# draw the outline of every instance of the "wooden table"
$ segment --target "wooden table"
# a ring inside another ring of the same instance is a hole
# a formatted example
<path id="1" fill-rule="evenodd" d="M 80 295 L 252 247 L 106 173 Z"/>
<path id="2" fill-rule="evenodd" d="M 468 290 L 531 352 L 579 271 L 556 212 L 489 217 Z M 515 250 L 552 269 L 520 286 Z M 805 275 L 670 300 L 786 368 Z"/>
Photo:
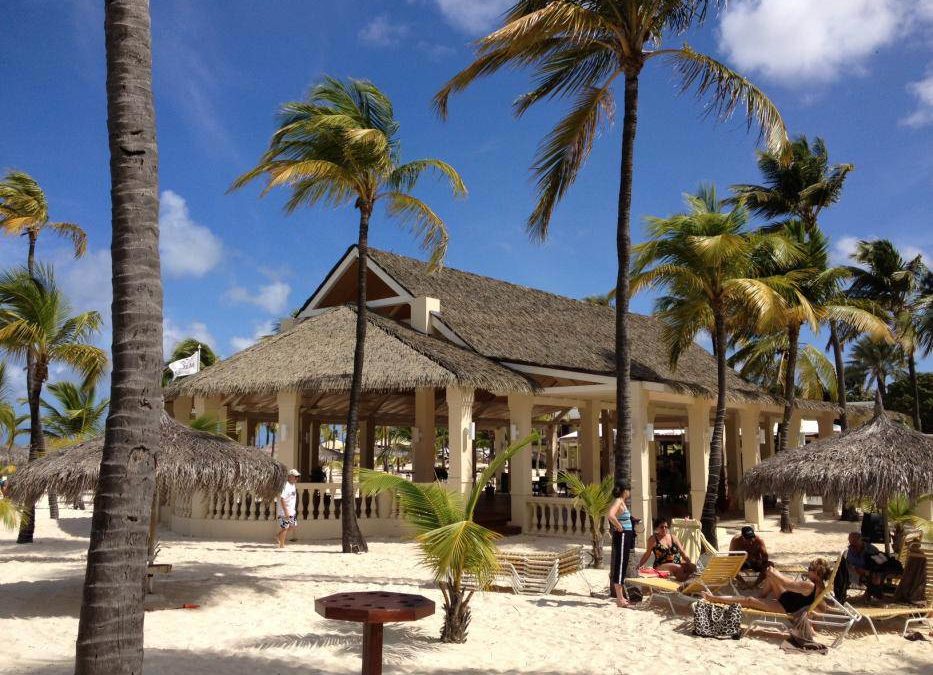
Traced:
<path id="1" fill-rule="evenodd" d="M 420 595 L 379 591 L 338 593 L 315 600 L 315 611 L 322 616 L 330 619 L 363 623 L 362 675 L 382 675 L 383 624 L 393 622 L 415 621 L 434 614 L 436 603 Z"/>

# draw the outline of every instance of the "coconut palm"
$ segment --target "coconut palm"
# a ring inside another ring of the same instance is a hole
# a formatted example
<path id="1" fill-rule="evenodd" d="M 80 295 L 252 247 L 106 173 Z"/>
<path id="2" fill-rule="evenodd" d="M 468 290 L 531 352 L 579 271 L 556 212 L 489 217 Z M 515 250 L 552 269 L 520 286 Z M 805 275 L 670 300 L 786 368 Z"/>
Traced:
<path id="1" fill-rule="evenodd" d="M 701 186 L 697 193 L 684 195 L 688 211 L 668 218 L 648 218 L 649 241 L 636 246 L 631 283 L 633 292 L 649 287 L 663 289 L 668 293 L 655 300 L 656 314 L 662 323 L 662 337 L 667 346 L 672 367 L 676 368 L 680 358 L 701 331 L 711 334 L 717 365 L 717 401 L 714 428 L 710 444 L 709 473 L 702 516 L 703 534 L 716 546 L 716 506 L 723 463 L 723 445 L 726 408 L 726 347 L 736 326 L 733 316 L 740 315 L 756 318 L 772 315 L 782 299 L 775 289 L 792 287 L 791 283 L 779 275 L 768 277 L 761 274 L 756 260 L 765 256 L 781 258 L 797 255 L 780 234 L 753 234 L 745 230 L 749 214 L 741 204 L 725 212 L 713 186 Z"/>
<path id="2" fill-rule="evenodd" d="M 18 526 L 25 522 L 25 514 L 22 508 L 8 499 L 0 495 L 0 527 L 10 530 L 14 530 Z"/>
<path id="3" fill-rule="evenodd" d="M 162 291 L 158 237 L 158 160 L 152 92 L 151 36 L 148 0 L 106 0 L 105 7 L 106 79 L 111 186 L 113 294 L 112 311 L 114 365 L 111 383 L 111 396 L 100 473 L 95 494 L 94 511 L 78 631 L 75 664 L 76 675 L 142 673 L 143 667 L 144 584 L 147 568 L 149 528 L 155 485 L 155 459 L 161 440 L 163 346 L 162 341 Z"/>
<path id="4" fill-rule="evenodd" d="M 475 508 L 485 486 L 508 461 L 538 437 L 533 433 L 496 456 L 483 472 L 464 502 L 463 494 L 446 490 L 440 483 L 422 484 L 412 483 L 404 477 L 367 469 L 360 469 L 361 491 L 370 496 L 386 491 L 394 491 L 406 520 L 414 528 L 421 551 L 422 563 L 433 572 L 435 580 L 444 597 L 444 621 L 440 638 L 442 642 L 462 643 L 466 641 L 471 612 L 469 605 L 474 591 L 464 589 L 465 577 L 473 578 L 480 589 L 488 588 L 498 570 L 495 542 L 502 536 L 473 521 Z"/>
<path id="5" fill-rule="evenodd" d="M 787 332 L 779 332 L 766 335 L 742 337 L 737 349 L 728 357 L 727 362 L 730 367 L 736 368 L 742 377 L 758 384 L 775 395 L 781 395 L 787 360 Z M 837 400 L 837 389 L 838 383 L 834 366 L 822 352 L 811 344 L 799 345 L 797 357 L 796 390 L 801 398 L 812 400 Z"/>
<path id="6" fill-rule="evenodd" d="M 904 354 L 898 345 L 883 341 L 874 340 L 866 336 L 855 342 L 850 352 L 847 374 L 851 383 L 856 383 L 866 400 L 871 398 L 871 389 L 876 388 L 884 401 L 887 396 L 887 383 L 889 379 L 899 379 L 906 376 Z"/>
<path id="7" fill-rule="evenodd" d="M 0 361 L 0 429 L 6 437 L 6 449 L 8 453 L 13 446 L 17 437 L 29 431 L 22 426 L 29 416 L 18 415 L 11 402 L 6 370 L 7 366 L 6 362 Z"/>
<path id="8" fill-rule="evenodd" d="M 912 416 L 915 428 L 922 432 L 922 424 L 920 415 L 916 365 L 916 353 L 923 330 L 924 311 L 929 307 L 922 290 L 928 271 L 920 255 L 910 260 L 905 260 L 890 240 L 860 241 L 852 257 L 859 264 L 849 268 L 852 276 L 852 283 L 848 291 L 852 297 L 872 299 L 884 308 L 888 315 L 888 321 L 906 358 L 913 397 Z"/>
<path id="9" fill-rule="evenodd" d="M 561 471 L 558 480 L 566 483 L 568 491 L 573 495 L 575 508 L 581 508 L 588 516 L 591 544 L 592 568 L 601 568 L 602 564 L 603 542 L 606 532 L 606 515 L 613 501 L 614 476 L 611 474 L 606 476 L 601 483 L 595 483 L 586 484 L 578 477 L 572 473 Z"/>
<path id="10" fill-rule="evenodd" d="M 263 194 L 276 187 L 291 187 L 291 196 L 285 205 L 289 214 L 299 207 L 325 204 L 336 207 L 351 204 L 359 211 L 357 276 L 358 280 L 356 342 L 344 454 L 344 467 L 351 467 L 358 445 L 359 418 L 366 326 L 368 236 L 371 216 L 378 202 L 385 203 L 389 215 L 410 226 L 430 253 L 431 267 L 438 267 L 445 255 L 448 237 L 445 223 L 428 205 L 411 194 L 423 174 L 430 169 L 448 180 L 455 195 L 466 195 L 466 188 L 453 166 L 437 159 L 423 159 L 401 164 L 398 126 L 390 99 L 371 82 L 360 80 L 339 81 L 329 76 L 313 87 L 306 100 L 286 103 L 281 109 L 281 123 L 257 166 L 237 179 L 231 189 L 237 189 L 260 177 L 267 179 Z M 342 546 L 344 552 L 365 551 L 367 547 L 359 529 L 351 500 L 345 498 L 342 502 Z M 344 470 L 343 494 L 353 494 L 352 473 Z"/>
<path id="11" fill-rule="evenodd" d="M 86 440 L 100 434 L 103 430 L 104 417 L 109 404 L 109 399 L 105 398 L 97 400 L 95 383 L 76 384 L 67 380 L 49 384 L 48 391 L 56 398 L 54 403 L 41 398 L 40 405 L 44 410 L 43 427 L 47 436 L 64 441 L 75 441 Z"/>
<path id="12" fill-rule="evenodd" d="M 193 337 L 187 337 L 177 343 L 174 347 L 167 363 L 169 363 L 189 357 L 200 350 L 199 367 L 202 369 L 210 366 L 217 362 L 218 358 L 210 346 Z M 162 379 L 163 386 L 167 385 L 172 379 L 172 371 L 166 367 L 163 372 Z"/>
<path id="13" fill-rule="evenodd" d="M 16 268 L 0 275 L 0 347 L 12 358 L 26 362 L 28 357 L 33 366 L 33 375 L 27 395 L 30 417 L 30 443 L 29 462 L 45 455 L 45 439 L 41 415 L 41 393 L 51 365 L 62 364 L 72 368 L 88 379 L 96 378 L 104 368 L 107 359 L 102 349 L 87 343 L 100 331 L 101 316 L 93 311 L 72 315 L 68 303 L 57 287 L 50 268 L 38 265 L 31 274 L 26 268 Z M 27 518 L 23 520 L 17 543 L 31 543 L 33 539 L 35 504 L 26 504 Z M 50 505 L 54 498 L 50 495 Z"/>
<path id="14" fill-rule="evenodd" d="M 538 102 L 554 98 L 572 99 L 571 109 L 539 146 L 533 169 L 537 184 L 538 201 L 526 225 L 532 238 L 546 238 L 553 211 L 577 177 L 601 128 L 614 118 L 616 87 L 624 80 L 624 112 L 621 143 L 621 165 L 616 237 L 617 251 L 616 300 L 616 408 L 618 416 L 614 455 L 617 480 L 631 482 L 631 424 L 629 390 L 631 357 L 628 335 L 630 232 L 634 152 L 641 73 L 646 66 L 661 59 L 672 66 L 685 91 L 695 88 L 699 96 L 710 95 L 706 110 L 726 119 L 739 107 L 750 121 L 758 121 L 770 150 L 778 153 L 788 139 L 785 127 L 777 108 L 754 84 L 728 67 L 685 44 L 675 48 L 662 48 L 662 42 L 704 21 L 710 5 L 720 4 L 709 0 L 520 0 L 505 13 L 502 27 L 476 42 L 477 60 L 452 78 L 435 97 L 438 114 L 446 117 L 449 97 L 479 79 L 503 68 L 528 67 L 534 71 L 535 88 L 517 99 L 513 108 L 519 117 Z"/>
<path id="15" fill-rule="evenodd" d="M 790 161 L 783 155 L 767 152 L 759 153 L 757 162 L 764 184 L 742 184 L 731 186 L 736 200 L 740 200 L 754 213 L 767 219 L 780 221 L 790 218 L 797 219 L 808 233 L 819 228 L 819 217 L 823 210 L 839 200 L 846 177 L 855 167 L 851 164 L 831 165 L 824 139 L 817 137 L 811 145 L 806 136 L 799 136 L 790 145 Z M 842 411 L 840 419 L 841 429 L 846 430 L 847 424 L 843 352 L 844 344 L 837 321 L 829 320 L 830 344 L 833 350 L 837 377 L 836 398 Z"/>
<path id="16" fill-rule="evenodd" d="M 770 274 L 791 277 L 796 280 L 795 288 L 782 292 L 785 301 L 769 319 L 770 331 L 783 330 L 787 336 L 786 364 L 784 368 L 782 396 L 784 400 L 783 418 L 779 428 L 776 452 L 783 452 L 787 447 L 789 426 L 797 395 L 796 384 L 797 362 L 801 329 L 806 323 L 816 332 L 821 324 L 831 322 L 850 327 L 859 333 L 865 333 L 878 340 L 891 340 L 891 334 L 884 322 L 871 312 L 841 300 L 839 293 L 840 282 L 850 274 L 847 269 L 828 266 L 828 241 L 819 228 L 808 228 L 802 220 L 794 218 L 780 224 L 780 230 L 785 237 L 795 243 L 802 255 L 790 264 L 774 259 L 762 261 L 762 265 Z M 781 528 L 783 532 L 791 532 L 793 528 L 790 518 L 789 499 L 785 497 L 782 501 Z"/>

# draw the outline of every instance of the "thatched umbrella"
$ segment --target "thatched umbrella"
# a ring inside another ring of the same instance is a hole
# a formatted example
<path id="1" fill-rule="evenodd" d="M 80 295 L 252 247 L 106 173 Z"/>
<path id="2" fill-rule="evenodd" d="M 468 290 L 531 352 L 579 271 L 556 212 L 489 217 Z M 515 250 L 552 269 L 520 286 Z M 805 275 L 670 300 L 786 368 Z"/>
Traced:
<path id="1" fill-rule="evenodd" d="M 870 499 L 885 512 L 885 505 L 896 495 L 906 495 L 911 501 L 933 490 L 933 439 L 891 420 L 878 402 L 874 417 L 867 423 L 841 434 L 812 442 L 802 447 L 791 449 L 767 459 L 745 473 L 742 481 L 746 495 L 753 498 L 768 494 L 832 494 L 844 500 Z"/>
<path id="2" fill-rule="evenodd" d="M 160 449 L 156 457 L 156 475 L 157 487 L 150 529 L 150 555 L 154 544 L 155 525 L 158 521 L 158 493 L 170 489 L 178 493 L 192 493 L 196 491 L 247 491 L 259 497 L 272 499 L 279 494 L 286 480 L 287 469 L 281 462 L 260 451 L 240 444 L 222 435 L 195 430 L 174 420 L 163 412 L 161 426 L 162 436 Z M 10 480 L 10 498 L 24 504 L 39 499 L 43 493 L 52 490 L 68 498 L 74 498 L 97 485 L 105 437 L 99 436 L 90 440 L 47 455 L 20 468 Z"/>

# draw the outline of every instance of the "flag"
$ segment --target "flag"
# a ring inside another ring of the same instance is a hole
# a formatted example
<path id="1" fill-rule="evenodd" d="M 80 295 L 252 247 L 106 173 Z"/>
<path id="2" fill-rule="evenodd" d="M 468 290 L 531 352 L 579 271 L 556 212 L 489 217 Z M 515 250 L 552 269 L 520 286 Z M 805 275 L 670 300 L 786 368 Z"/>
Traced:
<path id="1" fill-rule="evenodd" d="M 188 357 L 174 361 L 168 364 L 168 368 L 172 371 L 173 379 L 179 377 L 198 373 L 200 369 L 200 348 L 195 353 Z"/>

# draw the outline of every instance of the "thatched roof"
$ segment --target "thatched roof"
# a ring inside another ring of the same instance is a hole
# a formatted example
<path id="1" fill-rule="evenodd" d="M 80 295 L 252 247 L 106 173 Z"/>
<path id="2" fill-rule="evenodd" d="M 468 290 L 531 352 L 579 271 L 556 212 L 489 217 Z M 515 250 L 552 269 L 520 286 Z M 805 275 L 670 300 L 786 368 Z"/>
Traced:
<path id="1" fill-rule="evenodd" d="M 10 465 L 20 466 L 25 464 L 28 460 L 29 448 L 20 446 L 13 446 L 8 450 L 5 448 L 0 449 L 0 467 Z"/>
<path id="2" fill-rule="evenodd" d="M 871 401 L 849 401 L 847 404 L 847 417 L 850 426 L 857 426 L 869 422 L 873 417 L 875 413 L 875 402 Z M 887 417 L 893 421 L 912 427 L 912 420 L 910 416 L 900 412 L 886 409 L 884 412 Z"/>
<path id="3" fill-rule="evenodd" d="M 912 499 L 933 490 L 933 439 L 891 420 L 879 411 L 869 422 L 839 435 L 822 439 L 768 458 L 744 474 L 743 483 L 747 496 L 756 497 L 765 494 L 831 494 L 846 500 L 869 498 L 882 505 L 895 494 L 905 494 Z"/>
<path id="4" fill-rule="evenodd" d="M 195 430 L 179 423 L 162 413 L 162 444 L 156 460 L 156 474 L 159 487 L 187 493 L 198 490 L 223 491 L 244 490 L 261 497 L 271 498 L 280 492 L 286 480 L 287 469 L 283 464 L 260 451 L 239 444 L 223 436 Z M 72 498 L 83 492 L 93 489 L 98 479 L 104 441 L 103 435 L 83 443 L 55 452 L 21 467 L 10 480 L 11 498 L 24 503 L 35 500 L 52 488 L 65 498 Z"/>
<path id="5" fill-rule="evenodd" d="M 169 388 L 166 396 L 189 395 L 205 396 L 256 393 L 265 394 L 292 390 L 326 392 L 345 392 L 350 390 L 354 355 L 356 310 L 350 306 L 334 308 L 301 321 L 290 329 L 269 337 L 197 374 L 181 379 Z M 534 391 L 534 385 L 524 376 L 447 341 L 423 334 L 390 319 L 369 312 L 363 375 L 363 391 L 388 392 L 412 390 L 421 387 L 443 388 L 449 385 L 459 384 L 498 393 Z"/>
<path id="6" fill-rule="evenodd" d="M 371 259 L 414 296 L 428 296 L 440 299 L 440 319 L 478 353 L 493 360 L 611 375 L 615 374 L 615 310 L 535 289 L 446 267 L 431 274 L 426 264 L 418 260 L 370 248 Z M 717 390 L 715 358 L 697 344 L 691 345 L 682 356 L 676 371 L 670 368 L 668 353 L 661 338 L 662 326 L 658 318 L 630 313 L 632 365 L 631 374 L 635 380 L 663 383 L 677 390 L 714 398 Z M 781 400 L 746 381 L 730 369 L 726 375 L 729 400 L 755 400 L 770 404 L 782 404 Z M 811 401 L 799 401 L 799 408 L 832 409 L 832 405 Z"/>

